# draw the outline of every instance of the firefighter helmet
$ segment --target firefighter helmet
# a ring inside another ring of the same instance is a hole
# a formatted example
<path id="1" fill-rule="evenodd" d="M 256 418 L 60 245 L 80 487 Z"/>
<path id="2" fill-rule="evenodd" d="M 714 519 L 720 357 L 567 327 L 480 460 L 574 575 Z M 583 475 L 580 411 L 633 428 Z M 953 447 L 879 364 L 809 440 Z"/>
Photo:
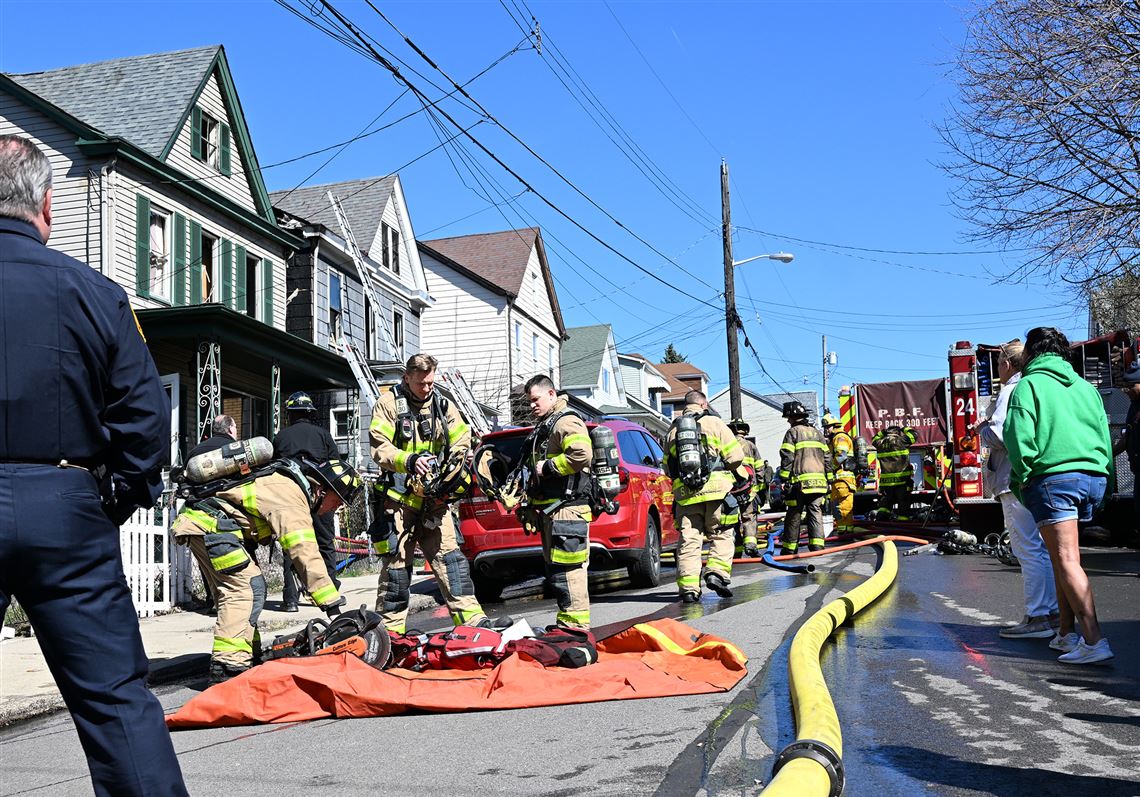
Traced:
<path id="1" fill-rule="evenodd" d="M 801 402 L 796 400 L 783 403 L 782 414 L 783 418 L 806 418 L 809 414 L 807 410 Z"/>
<path id="2" fill-rule="evenodd" d="M 831 413 L 826 413 L 823 417 L 821 421 L 823 427 L 826 429 L 836 426 L 842 425 L 839 419 Z"/>
<path id="3" fill-rule="evenodd" d="M 289 396 L 285 403 L 285 410 L 292 412 L 297 412 L 316 413 L 317 409 L 309 394 L 303 391 L 296 391 Z"/>
<path id="4" fill-rule="evenodd" d="M 350 504 L 363 485 L 355 468 L 351 465 L 339 460 L 333 459 L 322 463 L 316 463 L 309 460 L 301 460 L 302 469 L 307 477 L 315 481 L 321 486 L 336 494 L 344 504 Z"/>
<path id="5" fill-rule="evenodd" d="M 750 425 L 744 420 L 740 418 L 733 418 L 727 425 L 731 431 L 737 434 L 747 435 L 750 431 Z"/>

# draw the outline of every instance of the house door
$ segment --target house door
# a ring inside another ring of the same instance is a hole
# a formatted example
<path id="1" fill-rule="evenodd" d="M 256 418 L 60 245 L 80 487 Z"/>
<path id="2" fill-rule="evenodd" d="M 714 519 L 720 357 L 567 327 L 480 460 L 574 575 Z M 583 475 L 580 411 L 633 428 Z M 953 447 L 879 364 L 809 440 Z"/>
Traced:
<path id="1" fill-rule="evenodd" d="M 179 445 L 180 433 L 180 375 L 176 373 L 165 375 L 160 377 L 169 402 L 170 410 L 170 427 L 169 458 L 166 464 L 168 468 L 173 466 L 182 464 Z"/>

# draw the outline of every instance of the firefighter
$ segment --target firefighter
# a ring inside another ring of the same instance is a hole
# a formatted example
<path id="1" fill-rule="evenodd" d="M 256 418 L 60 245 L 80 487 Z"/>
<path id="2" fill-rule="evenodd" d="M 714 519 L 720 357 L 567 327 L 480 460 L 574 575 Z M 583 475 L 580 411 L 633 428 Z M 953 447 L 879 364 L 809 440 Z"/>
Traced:
<path id="1" fill-rule="evenodd" d="M 787 509 L 782 536 L 781 550 L 785 554 L 796 553 L 803 519 L 806 513 L 809 539 L 809 550 L 815 551 L 824 549 L 823 507 L 828 491 L 828 474 L 831 469 L 830 451 L 820 432 L 808 422 L 809 413 L 800 401 L 784 402 L 782 413 L 789 423 L 789 428 L 780 447 L 781 457 L 780 477 L 786 488 L 785 502 Z"/>
<path id="2" fill-rule="evenodd" d="M 303 458 L 318 462 L 340 459 L 340 453 L 329 430 L 315 423 L 317 409 L 309 394 L 303 391 L 297 391 L 290 395 L 285 402 L 285 409 L 289 424 L 274 437 L 273 444 L 276 457 Z M 330 578 L 339 590 L 340 582 L 337 576 L 333 517 L 331 513 L 323 516 L 313 515 L 313 524 L 318 546 Z M 293 612 L 298 611 L 296 578 L 286 554 L 285 559 L 282 611 Z"/>
<path id="3" fill-rule="evenodd" d="M 711 414 L 706 396 L 701 391 L 691 390 L 686 394 L 684 411 L 667 435 L 665 473 L 673 479 L 675 521 L 681 537 L 677 561 L 677 583 L 682 603 L 699 602 L 702 583 L 721 597 L 731 597 L 730 583 L 734 543 L 732 532 L 721 523 L 722 516 L 732 510 L 737 501 L 732 491 L 747 493 L 751 486 L 743 468 L 744 451 L 739 442 L 722 420 Z M 709 557 L 702 578 L 701 559 L 703 540 L 707 537 L 710 543 Z M 687 450 L 688 426 L 693 427 L 693 450 Z"/>
<path id="4" fill-rule="evenodd" d="M 853 514 L 855 485 L 855 445 L 851 436 L 843 430 L 839 419 L 830 413 L 823 416 L 822 423 L 830 448 L 833 469 L 832 474 L 831 495 L 837 515 L 836 529 L 837 533 L 850 533 L 855 531 Z"/>
<path id="5" fill-rule="evenodd" d="M 382 392 L 374 407 L 370 429 L 371 453 L 384 475 L 376 486 L 378 501 L 370 533 L 374 552 L 382 558 L 375 606 L 390 631 L 405 633 L 414 549 L 418 543 L 437 580 L 455 625 L 477 625 L 488 620 L 475 596 L 468 561 L 460 549 L 450 505 L 457 498 L 454 493 L 425 489 L 448 473 L 466 474 L 464 465 L 471 443 L 471 430 L 456 407 L 434 390 L 436 358 L 422 353 L 409 357 L 402 382 Z"/>
<path id="6" fill-rule="evenodd" d="M 910 447 L 918 439 L 915 429 L 893 425 L 877 433 L 872 439 L 872 444 L 876 449 L 880 471 L 879 484 L 880 499 L 876 513 L 880 518 L 889 517 L 894 506 L 894 517 L 898 520 L 909 520 L 910 505 L 913 480 L 913 467 L 909 461 Z"/>
<path id="7" fill-rule="evenodd" d="M 361 485 L 354 468 L 335 459 L 318 465 L 310 461 L 281 459 L 273 472 L 256 471 L 240 484 L 229 483 L 211 496 L 188 499 L 171 528 L 178 544 L 186 545 L 209 578 L 218 602 L 209 675 L 211 683 L 221 682 L 248 669 L 261 656 L 257 622 L 265 603 L 266 583 L 255 556 L 257 545 L 270 545 L 275 538 L 287 553 L 313 602 L 331 617 L 338 614 L 344 601 L 329 578 L 312 527 L 312 512 L 326 513 L 351 500 Z M 233 419 L 224 415 L 215 418 L 212 436 L 189 452 L 187 462 L 202 454 L 215 451 L 233 443 L 236 431 Z"/>
<path id="8" fill-rule="evenodd" d="M 540 533 L 547 581 L 554 591 L 558 607 L 555 625 L 586 630 L 590 628 L 590 602 L 588 588 L 590 497 L 589 466 L 594 452 L 586 425 L 580 417 L 568 408 L 568 397 L 557 394 L 553 380 L 540 373 L 527 381 L 524 390 L 537 424 L 527 442 L 532 476 L 527 485 L 527 504 L 522 514 L 525 528 Z"/>
<path id="9" fill-rule="evenodd" d="M 757 557 L 761 554 L 757 541 L 757 497 L 763 477 L 764 461 L 760 456 L 753 441 L 748 436 L 751 426 L 742 419 L 737 418 L 732 420 L 727 426 L 734 433 L 744 453 L 743 465 L 751 470 L 753 475 L 753 485 L 749 492 L 741 501 L 739 516 L 739 531 L 742 538 L 742 554 L 748 557 Z"/>

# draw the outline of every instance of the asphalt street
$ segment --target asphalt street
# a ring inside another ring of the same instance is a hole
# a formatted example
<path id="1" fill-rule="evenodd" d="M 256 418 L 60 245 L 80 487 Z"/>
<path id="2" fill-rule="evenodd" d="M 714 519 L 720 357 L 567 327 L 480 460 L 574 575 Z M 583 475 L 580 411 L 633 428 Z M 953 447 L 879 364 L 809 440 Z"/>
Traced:
<path id="1" fill-rule="evenodd" d="M 268 795 L 357 794 L 542 795 L 754 795 L 768 779 L 774 754 L 795 737 L 786 680 L 786 647 L 804 618 L 872 573 L 878 557 L 872 548 L 816 559 L 817 573 L 797 576 L 757 566 L 738 567 L 730 601 L 706 595 L 701 604 L 683 607 L 675 601 L 668 567 L 662 588 L 637 591 L 615 573 L 593 579 L 594 623 L 601 634 L 649 617 L 671 616 L 735 642 L 750 658 L 748 675 L 732 693 L 496 712 L 406 716 L 180 732 L 173 739 L 192 794 Z M 827 645 L 822 662 L 843 726 L 847 795 L 1140 795 L 1140 672 L 1136 612 L 1140 600 L 1140 554 L 1096 548 L 1085 553 L 1102 620 L 1118 657 L 1111 667 L 1079 668 L 1058 664 L 1044 641 L 1000 641 L 996 629 L 1019 614 L 1019 573 L 981 555 L 901 557 L 897 584 Z M 71 795 L 91 793 L 76 737 L 67 714 L 55 714 L 0 730 L 0 794 Z M 507 592 L 507 602 L 496 608 L 539 625 L 553 620 L 554 607 L 533 584 Z M 202 684 L 160 686 L 158 696 L 170 711 L 189 699 Z M 441 609 L 411 618 L 414 625 L 429 628 L 447 623 Z"/>

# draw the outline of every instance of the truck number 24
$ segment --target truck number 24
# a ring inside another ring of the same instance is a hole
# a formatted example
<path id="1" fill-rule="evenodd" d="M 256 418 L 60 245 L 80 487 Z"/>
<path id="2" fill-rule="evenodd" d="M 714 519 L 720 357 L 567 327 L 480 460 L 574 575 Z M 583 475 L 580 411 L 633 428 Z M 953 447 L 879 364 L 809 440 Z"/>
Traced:
<path id="1" fill-rule="evenodd" d="M 956 416 L 960 416 L 973 417 L 975 414 L 974 397 L 965 398 L 961 397 L 955 397 L 955 412 Z"/>

